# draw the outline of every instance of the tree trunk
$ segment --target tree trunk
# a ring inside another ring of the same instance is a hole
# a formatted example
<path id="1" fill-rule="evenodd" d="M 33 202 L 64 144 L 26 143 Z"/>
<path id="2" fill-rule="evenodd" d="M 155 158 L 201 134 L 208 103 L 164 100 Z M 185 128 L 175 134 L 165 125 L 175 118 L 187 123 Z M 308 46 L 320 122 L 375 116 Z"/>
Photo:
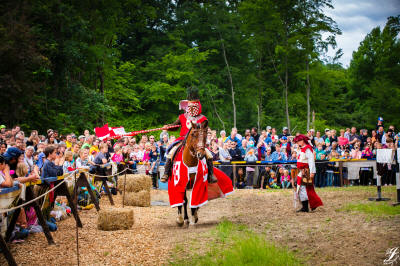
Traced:
<path id="1" fill-rule="evenodd" d="M 232 100 L 233 112 L 233 124 L 236 129 L 236 111 L 235 98 L 235 94 L 234 90 L 233 81 L 231 73 L 229 64 L 227 58 L 223 39 L 221 33 L 219 33 L 220 40 L 223 53 L 224 60 L 227 68 L 229 81 L 230 83 Z"/>
<path id="2" fill-rule="evenodd" d="M 312 114 L 312 124 L 314 131 L 315 129 L 315 112 L 313 109 Z"/>
<path id="3" fill-rule="evenodd" d="M 291 133 L 290 119 L 289 115 L 288 98 L 288 72 L 287 59 L 287 55 L 285 55 L 285 87 L 284 85 L 285 103 L 286 115 L 287 125 L 289 133 Z"/>
<path id="4" fill-rule="evenodd" d="M 214 111 L 217 117 L 221 123 L 223 127 L 223 130 L 225 130 L 225 125 L 223 121 L 218 113 L 216 108 L 215 103 L 212 96 L 209 94 L 209 95 L 211 99 L 211 103 L 212 101 Z"/>
<path id="5" fill-rule="evenodd" d="M 260 115 L 261 109 L 260 111 L 261 107 L 260 105 L 257 105 L 258 117 L 257 124 L 258 128 L 258 132 L 260 132 Z"/>
<path id="6" fill-rule="evenodd" d="M 306 68 L 307 74 L 306 72 L 307 78 L 307 110 L 307 132 L 310 128 L 310 88 L 309 71 L 309 62 L 307 58 L 306 63 Z"/>

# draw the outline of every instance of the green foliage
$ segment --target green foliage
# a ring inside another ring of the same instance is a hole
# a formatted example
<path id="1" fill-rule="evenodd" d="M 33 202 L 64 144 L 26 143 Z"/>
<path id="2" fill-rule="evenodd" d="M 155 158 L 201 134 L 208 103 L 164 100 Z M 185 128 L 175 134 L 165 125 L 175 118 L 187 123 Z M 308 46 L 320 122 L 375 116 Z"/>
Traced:
<path id="1" fill-rule="evenodd" d="M 373 128 L 377 117 L 381 116 L 398 127 L 400 123 L 398 103 L 400 98 L 400 72 L 399 17 L 390 17 L 384 29 L 376 28 L 371 31 L 354 54 L 348 70 L 336 63 L 336 57 L 328 62 L 323 57 L 328 46 L 336 46 L 335 36 L 341 33 L 335 22 L 321 11 L 331 7 L 331 0 L 277 1 L 268 0 L 188 1 L 150 0 L 69 1 L 43 0 L 27 2 L 6 0 L 0 12 L 0 61 L 0 84 L 3 93 L 0 99 L 2 123 L 7 125 L 22 124 L 25 130 L 57 128 L 63 132 L 80 131 L 86 128 L 92 129 L 107 122 L 112 126 L 123 126 L 129 131 L 159 126 L 173 122 L 179 113 L 178 102 L 185 98 L 187 88 L 194 86 L 199 88 L 204 113 L 209 119 L 212 128 L 229 130 L 233 125 L 233 111 L 231 77 L 235 98 L 237 122 L 239 130 L 259 125 L 261 129 L 270 124 L 279 130 L 290 122 L 291 130 L 304 132 L 307 126 L 307 80 L 310 80 L 310 105 L 315 114 L 315 122 L 311 126 L 319 130 L 352 126 Z M 286 110 L 285 90 L 287 95 L 288 116 Z M 322 33 L 330 37 L 324 40 Z"/>

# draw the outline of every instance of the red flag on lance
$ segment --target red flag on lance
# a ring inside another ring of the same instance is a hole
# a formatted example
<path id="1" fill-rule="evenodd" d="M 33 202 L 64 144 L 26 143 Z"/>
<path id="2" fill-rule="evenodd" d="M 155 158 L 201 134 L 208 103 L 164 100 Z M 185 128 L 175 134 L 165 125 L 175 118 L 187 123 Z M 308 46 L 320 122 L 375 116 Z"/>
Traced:
<path id="1" fill-rule="evenodd" d="M 96 135 L 99 139 L 103 140 L 109 137 L 110 135 L 110 130 L 107 123 L 103 127 L 99 127 L 94 129 Z"/>
<path id="2" fill-rule="evenodd" d="M 96 128 L 94 130 L 96 135 L 99 139 L 103 140 L 107 138 L 113 139 L 117 139 L 123 137 L 131 136 L 135 136 L 139 134 L 147 133 L 155 131 L 164 130 L 165 130 L 178 127 L 181 125 L 176 125 L 165 127 L 151 129 L 145 130 L 134 131 L 126 133 L 124 127 L 108 127 L 108 124 L 106 124 L 102 127 Z"/>

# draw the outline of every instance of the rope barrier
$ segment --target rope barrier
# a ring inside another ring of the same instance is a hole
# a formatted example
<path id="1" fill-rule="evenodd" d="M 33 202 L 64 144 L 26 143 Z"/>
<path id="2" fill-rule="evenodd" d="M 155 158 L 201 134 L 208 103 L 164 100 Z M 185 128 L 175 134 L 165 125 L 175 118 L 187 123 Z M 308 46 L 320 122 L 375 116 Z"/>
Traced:
<path id="1" fill-rule="evenodd" d="M 129 169 L 127 168 L 125 168 L 125 169 L 120 172 L 119 172 L 115 174 L 105 176 L 94 174 L 88 173 L 89 176 L 96 177 L 107 177 L 105 178 L 113 177 L 117 175 L 119 175 L 123 173 Z"/>
<path id="2" fill-rule="evenodd" d="M 32 203 L 35 201 L 39 200 L 40 198 L 44 197 L 48 194 L 53 191 L 57 188 L 63 183 L 67 181 L 65 180 L 71 176 L 76 173 L 76 169 L 74 172 L 68 173 L 68 175 L 64 177 L 64 179 L 58 184 L 49 190 L 45 193 L 33 199 L 18 206 L 12 208 L 6 209 L 0 209 L 0 214 L 3 213 L 9 212 L 23 207 Z"/>
<path id="3" fill-rule="evenodd" d="M 61 182 L 45 193 L 33 199 L 18 206 L 12 208 L 6 209 L 0 209 L 0 214 L 3 213 L 9 212 L 23 207 L 32 203 L 45 196 L 56 189 L 57 188 L 63 183 L 67 181 L 66 180 L 62 180 Z"/>

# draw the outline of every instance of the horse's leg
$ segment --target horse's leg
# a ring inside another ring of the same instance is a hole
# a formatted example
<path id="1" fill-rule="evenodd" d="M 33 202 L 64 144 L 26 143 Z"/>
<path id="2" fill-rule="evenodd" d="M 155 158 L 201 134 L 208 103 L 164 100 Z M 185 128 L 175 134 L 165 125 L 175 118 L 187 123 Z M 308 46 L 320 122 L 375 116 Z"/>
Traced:
<path id="1" fill-rule="evenodd" d="M 183 208 L 184 206 L 184 219 L 185 225 L 187 225 L 188 227 L 189 223 L 189 219 L 187 209 L 187 200 L 188 202 L 187 198 L 186 191 L 185 189 L 184 199 L 184 203 Z"/>
<path id="2" fill-rule="evenodd" d="M 191 222 L 193 223 L 191 224 L 194 224 L 198 222 L 198 209 L 200 208 L 191 208 L 191 214 L 193 218 Z"/>
<path id="3" fill-rule="evenodd" d="M 183 226 L 184 222 L 182 215 L 182 206 L 178 206 L 178 214 L 176 222 L 178 226 L 181 226 L 179 227 Z"/>

